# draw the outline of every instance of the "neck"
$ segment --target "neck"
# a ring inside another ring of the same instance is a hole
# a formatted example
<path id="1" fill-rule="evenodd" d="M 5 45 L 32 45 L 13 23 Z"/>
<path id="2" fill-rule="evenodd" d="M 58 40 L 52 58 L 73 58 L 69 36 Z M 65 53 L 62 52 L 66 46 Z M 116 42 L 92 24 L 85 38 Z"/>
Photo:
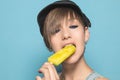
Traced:
<path id="1" fill-rule="evenodd" d="M 92 72 L 92 70 L 87 64 L 84 59 L 85 58 L 81 58 L 80 61 L 77 62 L 73 64 L 63 64 L 63 68 L 62 75 L 64 76 L 65 80 L 79 80 L 77 79 L 81 80 L 85 80 L 88 75 Z"/>

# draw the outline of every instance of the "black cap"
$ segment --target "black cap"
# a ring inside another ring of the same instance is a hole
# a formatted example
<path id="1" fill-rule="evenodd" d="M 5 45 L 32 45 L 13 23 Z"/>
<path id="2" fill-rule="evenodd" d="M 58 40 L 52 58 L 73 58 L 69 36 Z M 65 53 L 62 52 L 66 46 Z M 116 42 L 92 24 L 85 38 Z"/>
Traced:
<path id="1" fill-rule="evenodd" d="M 62 1 L 57 1 L 51 4 L 50 4 L 44 8 L 40 11 L 37 17 L 37 20 L 40 28 L 40 32 L 43 36 L 43 32 L 44 22 L 46 18 L 46 17 L 50 11 L 56 8 L 65 7 L 70 8 L 77 12 L 79 14 L 80 14 L 84 21 L 84 25 L 87 26 L 91 26 L 91 24 L 89 20 L 84 14 L 79 7 L 80 6 L 78 6 L 73 2 L 69 0 L 66 0 Z"/>

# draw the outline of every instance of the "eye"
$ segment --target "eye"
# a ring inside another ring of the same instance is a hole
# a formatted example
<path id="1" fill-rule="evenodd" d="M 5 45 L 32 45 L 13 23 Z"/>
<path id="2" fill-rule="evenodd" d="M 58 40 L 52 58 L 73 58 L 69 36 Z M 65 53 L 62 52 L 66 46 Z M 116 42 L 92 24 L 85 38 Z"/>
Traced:
<path id="1" fill-rule="evenodd" d="M 78 27 L 78 25 L 72 25 L 68 27 L 71 28 L 73 29 Z"/>
<path id="2" fill-rule="evenodd" d="M 51 32 L 53 33 L 51 34 L 55 34 L 59 32 L 60 30 L 61 29 L 57 28 Z"/>
<path id="3" fill-rule="evenodd" d="M 58 25 L 59 26 L 54 26 L 51 30 L 51 35 L 53 35 L 61 31 L 61 27 Z"/>
<path id="4" fill-rule="evenodd" d="M 61 29 L 56 29 L 54 33 L 58 33 L 60 30 Z"/>

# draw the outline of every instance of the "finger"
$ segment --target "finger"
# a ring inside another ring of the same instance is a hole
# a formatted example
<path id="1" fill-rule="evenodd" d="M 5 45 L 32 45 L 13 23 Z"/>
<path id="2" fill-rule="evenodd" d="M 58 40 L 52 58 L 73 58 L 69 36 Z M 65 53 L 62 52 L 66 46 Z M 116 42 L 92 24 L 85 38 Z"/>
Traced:
<path id="1" fill-rule="evenodd" d="M 46 63 L 46 67 L 48 68 L 51 80 L 59 80 L 59 77 L 57 72 L 56 69 L 53 64 L 49 63 Z"/>
<path id="2" fill-rule="evenodd" d="M 51 80 L 56 80 L 56 77 L 53 69 L 50 63 L 46 63 L 46 67 L 47 67 L 49 71 L 50 77 Z"/>
<path id="3" fill-rule="evenodd" d="M 59 76 L 56 70 L 56 69 L 53 64 L 50 63 L 52 69 L 54 73 L 57 80 L 59 80 Z"/>
<path id="4" fill-rule="evenodd" d="M 53 64 L 47 62 L 40 68 L 39 72 L 43 73 L 44 74 L 44 78 L 47 80 L 49 79 L 50 80 L 59 80 L 59 77 L 55 68 Z"/>
<path id="5" fill-rule="evenodd" d="M 45 80 L 50 80 L 50 76 L 49 71 L 47 68 L 44 67 L 40 69 L 40 72 L 43 73 L 44 77 Z"/>
<path id="6" fill-rule="evenodd" d="M 37 76 L 36 75 L 36 80 L 42 80 L 41 77 Z"/>

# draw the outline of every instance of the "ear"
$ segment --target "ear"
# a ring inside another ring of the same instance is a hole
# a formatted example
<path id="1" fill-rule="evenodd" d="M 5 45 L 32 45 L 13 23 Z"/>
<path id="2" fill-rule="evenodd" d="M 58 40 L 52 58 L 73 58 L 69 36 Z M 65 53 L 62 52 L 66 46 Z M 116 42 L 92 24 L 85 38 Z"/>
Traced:
<path id="1" fill-rule="evenodd" d="M 89 39 L 90 35 L 90 33 L 88 27 L 85 27 L 85 43 L 87 43 Z"/>

